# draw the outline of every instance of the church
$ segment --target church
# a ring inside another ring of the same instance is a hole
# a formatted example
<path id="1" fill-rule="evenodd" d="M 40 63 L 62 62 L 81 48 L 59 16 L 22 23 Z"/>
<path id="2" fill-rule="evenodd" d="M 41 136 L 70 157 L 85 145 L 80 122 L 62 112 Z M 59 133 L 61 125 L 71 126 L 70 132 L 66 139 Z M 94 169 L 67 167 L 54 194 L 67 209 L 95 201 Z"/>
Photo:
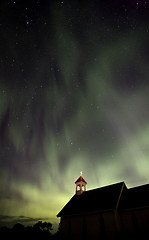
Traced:
<path id="1" fill-rule="evenodd" d="M 79 240 L 102 239 L 133 239 L 137 238 L 143 239 L 148 236 L 149 224 L 149 184 L 144 185 L 132 188 L 127 188 L 124 182 L 121 182 L 87 191 L 86 192 L 86 187 L 87 183 L 81 174 L 79 178 L 75 181 L 76 187 L 76 193 L 64 207 L 56 216 L 61 218 L 60 223 L 60 233 L 61 239 Z"/>

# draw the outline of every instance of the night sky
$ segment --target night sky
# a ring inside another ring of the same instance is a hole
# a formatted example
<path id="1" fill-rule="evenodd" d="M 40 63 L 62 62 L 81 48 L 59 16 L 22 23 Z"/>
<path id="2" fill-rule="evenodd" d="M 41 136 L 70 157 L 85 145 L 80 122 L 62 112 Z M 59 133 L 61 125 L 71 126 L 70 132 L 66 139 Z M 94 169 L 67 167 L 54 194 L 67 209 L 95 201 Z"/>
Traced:
<path id="1" fill-rule="evenodd" d="M 41 218 L 56 221 L 56 215 L 72 196 L 75 192 L 75 181 L 83 170 L 83 176 L 87 182 L 87 189 L 95 188 L 125 180 L 128 187 L 149 183 L 149 0 L 88 0 L 84 1 L 72 0 L 55 1 L 45 0 L 0 0 L 0 6 L 0 221 L 10 221 L 19 218 L 25 221 Z"/>

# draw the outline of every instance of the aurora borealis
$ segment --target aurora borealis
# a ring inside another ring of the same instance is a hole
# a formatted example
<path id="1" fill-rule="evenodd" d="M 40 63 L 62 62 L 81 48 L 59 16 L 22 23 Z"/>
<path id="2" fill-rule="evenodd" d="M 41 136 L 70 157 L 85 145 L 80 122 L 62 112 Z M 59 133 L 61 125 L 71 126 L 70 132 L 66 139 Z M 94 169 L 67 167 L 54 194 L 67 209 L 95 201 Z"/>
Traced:
<path id="1" fill-rule="evenodd" d="M 20 216 L 33 219 L 42 218 L 56 219 L 56 215 L 73 195 L 75 191 L 74 183 L 82 169 L 83 176 L 88 183 L 87 190 L 124 180 L 128 187 L 148 183 L 149 179 L 149 95 L 149 1 L 140 0 L 114 1 L 76 1 L 14 0 L 0 2 L 1 13 L 0 18 L 0 150 L 0 218 Z"/>

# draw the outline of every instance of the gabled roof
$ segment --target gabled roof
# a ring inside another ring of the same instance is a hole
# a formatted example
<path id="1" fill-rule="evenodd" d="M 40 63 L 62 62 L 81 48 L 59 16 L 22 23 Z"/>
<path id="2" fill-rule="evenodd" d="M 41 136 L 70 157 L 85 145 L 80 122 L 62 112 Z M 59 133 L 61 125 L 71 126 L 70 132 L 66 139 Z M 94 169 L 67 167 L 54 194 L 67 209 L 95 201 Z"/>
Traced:
<path id="1" fill-rule="evenodd" d="M 116 208 L 119 201 L 120 197 L 123 187 L 127 188 L 126 187 L 124 182 L 120 182 L 120 183 L 115 184 L 99 188 L 96 189 L 83 192 L 81 195 L 74 195 L 71 199 L 58 214 L 57 217 L 72 215 L 79 215 L 85 213 L 96 212 L 100 212 L 110 210 Z"/>
<path id="2" fill-rule="evenodd" d="M 136 208 L 144 207 L 149 206 L 149 184 L 145 184 L 147 185 L 144 185 L 132 188 L 129 189 L 122 194 L 121 200 L 119 205 L 119 209 L 122 210 Z"/>
<path id="3" fill-rule="evenodd" d="M 81 175 L 75 182 L 75 183 L 83 181 L 81 182 L 83 182 L 87 184 L 87 183 L 83 177 Z"/>

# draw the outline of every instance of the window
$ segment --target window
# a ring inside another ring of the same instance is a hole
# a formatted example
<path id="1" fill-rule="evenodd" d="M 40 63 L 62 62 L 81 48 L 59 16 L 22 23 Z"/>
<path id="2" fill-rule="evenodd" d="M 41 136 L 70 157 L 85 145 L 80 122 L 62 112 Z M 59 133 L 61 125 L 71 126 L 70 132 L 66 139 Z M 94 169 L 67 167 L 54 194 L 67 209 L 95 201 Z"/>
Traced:
<path id="1" fill-rule="evenodd" d="M 86 220 L 87 219 L 83 218 L 83 222 L 82 226 L 83 230 L 83 240 L 85 240 L 87 237 L 87 225 Z"/>
<path id="2" fill-rule="evenodd" d="M 133 212 L 132 216 L 132 220 L 135 234 L 136 233 L 139 232 L 139 226 L 137 218 L 135 214 Z"/>
<path id="3" fill-rule="evenodd" d="M 67 233 L 68 235 L 68 239 L 71 238 L 71 219 L 69 217 L 68 222 L 68 229 Z"/>
<path id="4" fill-rule="evenodd" d="M 106 237 L 106 231 L 105 226 L 104 217 L 102 216 L 100 216 L 100 237 L 101 239 L 105 239 Z"/>

